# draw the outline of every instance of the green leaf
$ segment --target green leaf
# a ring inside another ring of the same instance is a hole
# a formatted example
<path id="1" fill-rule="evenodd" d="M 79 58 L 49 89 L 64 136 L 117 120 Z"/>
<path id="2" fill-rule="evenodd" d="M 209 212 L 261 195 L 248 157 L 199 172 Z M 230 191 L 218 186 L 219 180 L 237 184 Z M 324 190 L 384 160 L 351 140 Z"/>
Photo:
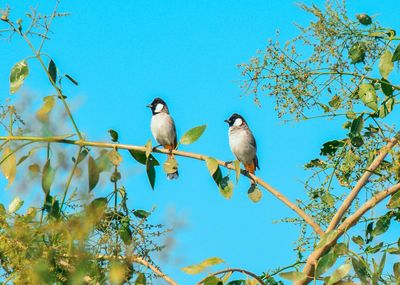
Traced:
<path id="1" fill-rule="evenodd" d="M 359 86 L 358 94 L 364 105 L 375 111 L 378 111 L 377 98 L 375 89 L 373 85 L 368 83 L 364 83 Z"/>
<path id="2" fill-rule="evenodd" d="M 208 157 L 205 159 L 206 165 L 210 173 L 210 175 L 214 175 L 214 173 L 218 170 L 219 166 L 218 162 L 217 161 L 217 160 L 211 157 Z"/>
<path id="3" fill-rule="evenodd" d="M 361 62 L 363 62 L 365 57 L 365 52 L 366 48 L 364 43 L 355 43 L 350 49 L 348 53 L 349 57 L 351 60 L 351 64 L 355 64 Z"/>
<path id="4" fill-rule="evenodd" d="M 113 165 L 117 166 L 122 162 L 122 158 L 120 154 L 114 149 L 112 150 L 108 153 L 108 157 L 110 161 Z"/>
<path id="5" fill-rule="evenodd" d="M 392 195 L 387 205 L 387 208 L 390 209 L 399 208 L 400 206 L 400 191 L 395 192 L 397 193 L 392 194 Z"/>
<path id="6" fill-rule="evenodd" d="M 376 223 L 375 227 L 372 232 L 372 236 L 375 237 L 384 233 L 389 229 L 390 224 L 392 216 L 387 214 L 385 215 L 380 217 Z"/>
<path id="7" fill-rule="evenodd" d="M 224 198 L 229 199 L 231 198 L 233 194 L 233 190 L 234 186 L 232 182 L 229 177 L 230 176 L 224 176 L 220 181 L 218 186 L 221 194 Z"/>
<path id="8" fill-rule="evenodd" d="M 241 171 L 240 163 L 239 160 L 235 160 L 234 162 L 234 166 L 236 175 L 236 183 L 238 183 L 240 177 Z"/>
<path id="9" fill-rule="evenodd" d="M 143 273 L 139 273 L 135 281 L 135 284 L 133 285 L 146 285 L 146 278 L 144 274 Z"/>
<path id="10" fill-rule="evenodd" d="M 352 267 L 352 265 L 350 264 L 344 264 L 334 271 L 330 277 L 328 282 L 327 285 L 332 285 L 337 282 L 339 281 L 346 276 L 350 271 Z"/>
<path id="11" fill-rule="evenodd" d="M 107 202 L 108 204 L 107 198 L 103 197 L 99 197 L 101 198 L 97 198 L 91 201 L 93 202 L 90 203 L 90 207 L 97 208 L 106 208 L 107 206 Z"/>
<path id="12" fill-rule="evenodd" d="M 362 237 L 358 235 L 359 236 L 354 236 L 351 238 L 354 243 L 360 246 L 363 246 L 365 243 Z"/>
<path id="13" fill-rule="evenodd" d="M 392 97 L 386 97 L 382 103 L 379 109 L 379 116 L 380 118 L 384 118 L 392 111 L 395 104 L 395 99 Z"/>
<path id="14" fill-rule="evenodd" d="M 395 263 L 393 265 L 393 269 L 394 275 L 396 280 L 400 280 L 400 262 Z"/>
<path id="15" fill-rule="evenodd" d="M 356 17 L 362 25 L 370 25 L 372 22 L 372 20 L 370 16 L 366 14 L 362 13 L 363 14 L 356 14 Z"/>
<path id="16" fill-rule="evenodd" d="M 315 249 L 318 249 L 330 243 L 335 239 L 337 234 L 337 230 L 333 230 L 323 235 L 317 245 Z"/>
<path id="17" fill-rule="evenodd" d="M 83 149 L 79 154 L 77 160 L 77 164 L 78 164 L 85 159 L 88 153 L 87 149 Z"/>
<path id="18" fill-rule="evenodd" d="M 130 222 L 129 216 L 126 216 L 122 218 L 119 225 L 118 233 L 125 245 L 131 245 L 132 243 L 132 234 L 131 230 L 129 226 L 129 222 Z"/>
<path id="19" fill-rule="evenodd" d="M 12 94 L 18 91 L 18 90 L 22 85 L 26 77 L 28 76 L 29 72 L 29 68 L 27 63 L 24 59 L 13 66 L 11 70 L 10 79 L 10 93 Z"/>
<path id="20" fill-rule="evenodd" d="M 99 171 L 96 163 L 92 156 L 89 155 L 88 162 L 88 170 L 89 192 L 90 192 L 94 189 L 98 182 L 100 173 Z"/>
<path id="21" fill-rule="evenodd" d="M 381 250 L 382 246 L 383 246 L 383 242 L 381 242 L 379 243 L 374 246 L 368 246 L 365 250 L 366 253 L 372 253 L 370 254 L 376 253 Z"/>
<path id="22" fill-rule="evenodd" d="M 129 152 L 134 159 L 138 162 L 144 165 L 146 165 L 147 157 L 146 158 L 146 153 L 142 151 L 136 150 L 129 150 Z M 159 163 L 154 157 L 152 154 L 149 154 L 149 158 L 152 159 L 154 167 L 159 165 Z"/>
<path id="23" fill-rule="evenodd" d="M 114 131 L 116 130 L 110 129 L 108 131 L 111 137 L 112 142 L 118 142 L 119 136 L 118 132 Z"/>
<path id="24" fill-rule="evenodd" d="M 364 262 L 358 259 L 353 257 L 351 260 L 352 260 L 352 264 L 355 272 L 357 276 L 363 284 L 369 284 L 368 281 L 369 274 L 368 269 L 365 265 Z"/>
<path id="25" fill-rule="evenodd" d="M 50 82 L 56 83 L 57 77 L 57 69 L 55 64 L 53 60 L 51 59 L 48 66 L 48 71 L 51 79 Z"/>
<path id="26" fill-rule="evenodd" d="M 216 276 L 213 275 L 208 277 L 201 283 L 204 285 L 223 285 L 223 283 L 221 279 L 216 277 Z"/>
<path id="27" fill-rule="evenodd" d="M 385 95 L 390 97 L 391 96 L 393 95 L 393 91 L 394 91 L 393 87 L 387 79 L 383 78 L 382 78 L 380 82 L 381 83 L 381 87 L 382 91 Z"/>
<path id="28" fill-rule="evenodd" d="M 400 43 L 396 48 L 393 54 L 392 58 L 392 62 L 395 62 L 400 60 Z"/>
<path id="29" fill-rule="evenodd" d="M 249 189 L 248 192 L 248 197 L 251 198 L 249 199 L 255 203 L 259 202 L 262 198 L 263 194 L 262 191 L 258 188 L 256 184 L 252 184 Z"/>
<path id="30" fill-rule="evenodd" d="M 348 253 L 349 249 L 348 250 L 348 245 L 344 243 L 337 243 L 334 247 L 334 251 L 336 255 L 340 256 L 342 255 L 346 255 Z"/>
<path id="31" fill-rule="evenodd" d="M 321 200 L 327 204 L 331 207 L 334 205 L 335 201 L 334 197 L 328 192 L 326 192 L 321 198 Z"/>
<path id="32" fill-rule="evenodd" d="M 357 135 L 360 134 L 364 126 L 364 120 L 362 114 L 355 119 L 353 121 L 351 125 L 350 131 L 353 135 Z"/>
<path id="33" fill-rule="evenodd" d="M 151 213 L 144 210 L 135 210 L 133 213 L 135 216 L 141 219 L 145 219 L 149 217 Z"/>
<path id="34" fill-rule="evenodd" d="M 225 261 L 217 257 L 212 257 L 207 259 L 206 259 L 200 263 L 195 265 L 188 266 L 181 269 L 185 272 L 185 273 L 193 275 L 197 274 L 203 271 L 208 267 L 216 265 L 224 262 Z"/>
<path id="35" fill-rule="evenodd" d="M 332 140 L 334 141 L 329 141 L 323 144 L 323 145 L 320 151 L 320 154 L 325 156 L 328 155 L 334 155 L 339 148 L 344 146 L 344 142 L 340 140 Z"/>
<path id="36" fill-rule="evenodd" d="M 243 285 L 247 282 L 244 280 L 233 280 L 231 281 L 226 284 L 227 285 Z"/>
<path id="37" fill-rule="evenodd" d="M 151 188 L 154 190 L 155 181 L 156 177 L 155 169 L 154 166 L 153 161 L 150 157 L 147 159 L 146 166 L 146 171 Z"/>
<path id="38" fill-rule="evenodd" d="M 184 134 L 181 138 L 179 143 L 185 145 L 190 144 L 198 140 L 205 130 L 207 126 L 208 125 L 201 125 L 203 126 L 198 126 L 191 129 Z"/>
<path id="39" fill-rule="evenodd" d="M 326 254 L 319 259 L 316 269 L 315 274 L 318 278 L 320 276 L 330 269 L 335 263 L 337 259 L 337 257 L 333 250 L 332 250 Z"/>
<path id="40" fill-rule="evenodd" d="M 8 211 L 10 214 L 14 213 L 20 209 L 24 203 L 24 201 L 17 196 L 18 197 L 15 197 L 9 205 L 8 207 Z"/>
<path id="41" fill-rule="evenodd" d="M 335 109 L 338 109 L 340 107 L 342 100 L 340 96 L 336 95 L 334 96 L 333 96 L 331 100 L 328 102 L 329 106 L 330 106 Z"/>
<path id="42" fill-rule="evenodd" d="M 2 154 L 1 159 L 2 162 L 0 166 L 2 172 L 5 178 L 7 179 L 8 183 L 6 187 L 7 189 L 11 186 L 15 179 L 16 175 L 16 166 L 17 168 L 15 153 L 8 147 L 7 147 L 3 150 Z"/>
<path id="43" fill-rule="evenodd" d="M 390 51 L 388 50 L 386 50 L 382 55 L 381 57 L 378 65 L 380 74 L 384 78 L 388 78 L 389 74 L 390 74 L 394 67 L 394 63 L 392 61 L 392 55 Z"/>
<path id="44" fill-rule="evenodd" d="M 145 150 L 146 148 L 145 154 L 147 159 L 149 157 L 152 151 L 152 143 L 150 138 L 145 145 Z"/>
<path id="45" fill-rule="evenodd" d="M 294 282 L 296 281 L 300 281 L 306 278 L 306 275 L 302 272 L 297 271 L 293 271 L 289 272 L 283 272 L 278 275 L 284 279 L 289 280 Z"/>
<path id="46" fill-rule="evenodd" d="M 171 157 L 167 159 L 163 166 L 164 171 L 168 174 L 176 173 L 178 169 L 178 163 L 176 159 L 172 157 Z"/>
<path id="47" fill-rule="evenodd" d="M 65 74 L 65 77 L 69 79 L 74 85 L 78 86 L 79 85 L 77 81 L 69 75 L 67 74 Z"/>
<path id="48" fill-rule="evenodd" d="M 101 172 L 109 170 L 111 168 L 111 164 L 110 160 L 108 156 L 109 152 L 109 151 L 104 149 L 102 150 L 101 150 L 99 155 L 96 159 L 96 162 L 99 172 Z"/>
<path id="49" fill-rule="evenodd" d="M 50 160 L 48 159 L 45 164 L 42 170 L 42 188 L 45 194 L 49 194 L 51 186 L 54 180 L 55 175 L 55 171 L 51 166 Z"/>

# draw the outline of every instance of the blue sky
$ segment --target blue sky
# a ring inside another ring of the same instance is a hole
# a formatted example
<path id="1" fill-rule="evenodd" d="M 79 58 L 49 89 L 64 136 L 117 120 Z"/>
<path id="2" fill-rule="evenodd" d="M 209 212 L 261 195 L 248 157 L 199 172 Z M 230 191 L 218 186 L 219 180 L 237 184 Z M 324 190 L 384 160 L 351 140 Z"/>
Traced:
<path id="1" fill-rule="evenodd" d="M 300 182 L 306 177 L 302 165 L 319 154 L 319 147 L 326 141 L 343 136 L 345 132 L 337 127 L 338 121 L 317 121 L 283 124 L 278 120 L 273 109 L 274 101 L 262 97 L 262 107 L 258 108 L 250 97 L 242 96 L 240 71 L 235 65 L 245 62 L 266 44 L 267 38 L 274 38 L 276 29 L 280 29 L 282 41 L 297 35 L 292 22 L 305 23 L 309 20 L 296 6 L 294 1 L 182 1 L 98 1 L 62 1 L 60 11 L 72 12 L 70 17 L 56 19 L 50 41 L 45 46 L 44 51 L 51 55 L 60 70 L 71 75 L 79 81 L 79 87 L 65 84 L 65 91 L 74 106 L 77 124 L 89 140 L 108 141 L 107 130 L 111 128 L 119 131 L 121 143 L 143 145 L 151 136 L 149 125 L 151 113 L 145 106 L 155 97 L 162 97 L 167 103 L 176 122 L 178 135 L 197 125 L 208 124 L 207 130 L 199 141 L 180 149 L 207 154 L 223 160 L 233 160 L 228 144 L 227 127 L 223 121 L 235 112 L 242 114 L 247 120 L 255 135 L 259 148 L 260 176 L 293 200 L 305 196 Z M 158 207 L 150 222 L 169 222 L 174 219 L 184 221 L 186 225 L 174 233 L 175 244 L 168 262 L 161 265 L 165 272 L 183 284 L 190 284 L 202 278 L 185 275 L 180 268 L 200 261 L 208 257 L 217 256 L 225 260 L 229 266 L 246 268 L 257 273 L 290 263 L 296 258 L 292 248 L 297 236 L 297 228 L 291 225 L 272 223 L 277 219 L 294 215 L 274 197 L 264 192 L 264 199 L 256 205 L 247 198 L 248 181 L 241 179 L 231 200 L 225 200 L 219 193 L 203 162 L 179 158 L 180 178 L 176 181 L 167 181 L 159 168 L 155 191 L 150 190 L 144 168 L 131 159 L 128 153 L 124 153 L 124 166 L 123 181 L 130 196 L 130 207 L 148 209 Z M 14 38 L 12 43 L 1 42 L 0 89 L 3 98 L 8 95 L 8 73 L 13 64 L 31 54 L 19 39 Z M 395 1 L 349 1 L 349 15 L 364 12 L 378 16 L 381 23 L 397 28 L 393 20 L 398 18 Z M 34 65 L 25 87 L 41 97 L 49 95 L 52 91 L 42 72 Z M 26 11 L 31 4 L 41 10 L 51 11 L 50 1 L 9 1 L 12 17 Z M 0 195 L 0 200 L 9 201 L 13 194 L 12 189 Z M 314 1 L 322 5 L 324 1 Z"/>

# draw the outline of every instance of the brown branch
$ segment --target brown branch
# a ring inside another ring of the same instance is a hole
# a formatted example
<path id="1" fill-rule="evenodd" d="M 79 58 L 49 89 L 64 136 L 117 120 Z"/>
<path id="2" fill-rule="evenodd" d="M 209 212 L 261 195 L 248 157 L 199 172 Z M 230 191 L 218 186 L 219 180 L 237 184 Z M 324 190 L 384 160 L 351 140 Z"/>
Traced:
<path id="1" fill-rule="evenodd" d="M 201 285 L 206 279 L 207 278 L 211 276 L 214 276 L 229 272 L 239 272 L 246 275 L 250 276 L 257 280 L 261 285 L 266 285 L 266 284 L 260 277 L 253 273 L 249 271 L 243 269 L 237 268 L 230 268 L 222 270 L 210 274 L 197 283 L 195 284 L 197 285 Z"/>
<path id="2" fill-rule="evenodd" d="M 388 153 L 398 142 L 398 135 L 397 135 L 389 141 L 386 146 L 381 149 L 379 154 L 370 165 L 366 170 L 344 201 L 332 219 L 326 231 L 327 232 L 331 231 L 336 228 L 345 213 L 349 208 L 356 197 L 362 188 L 368 181 L 369 178 L 375 171 L 382 162 Z"/>
<path id="3" fill-rule="evenodd" d="M 142 152 L 146 152 L 146 147 L 123 144 L 108 143 L 102 142 L 94 142 L 82 140 L 69 140 L 62 137 L 49 137 L 15 136 L 0 136 L 0 140 L 11 141 L 27 141 L 44 142 L 61 143 L 81 146 L 89 146 L 107 148 L 114 148 L 130 150 L 134 150 Z M 287 206 L 299 215 L 308 224 L 309 224 L 318 235 L 324 235 L 323 231 L 317 223 L 301 209 L 280 192 L 260 178 L 241 169 L 241 174 L 251 179 L 256 183 L 268 191 Z M 208 156 L 200 154 L 176 150 L 172 150 L 174 155 L 205 161 Z M 219 165 L 228 169 L 234 170 L 235 168 L 233 165 L 221 160 L 217 160 Z M 170 151 L 166 149 L 156 149 L 158 148 L 152 150 L 152 152 L 166 154 L 170 154 Z"/>
<path id="4" fill-rule="evenodd" d="M 349 229 L 354 226 L 365 213 L 371 209 L 377 204 L 389 196 L 395 193 L 400 190 L 400 183 L 393 186 L 382 191 L 378 193 L 365 203 L 353 214 L 347 218 L 345 220 L 337 229 L 337 232 L 334 238 L 329 242 L 321 247 L 317 249 L 308 257 L 307 262 L 303 270 L 306 276 L 314 276 L 314 270 L 318 260 L 335 245 L 338 239 Z M 313 279 L 311 277 L 295 283 L 295 285 L 304 285 L 310 283 Z"/>

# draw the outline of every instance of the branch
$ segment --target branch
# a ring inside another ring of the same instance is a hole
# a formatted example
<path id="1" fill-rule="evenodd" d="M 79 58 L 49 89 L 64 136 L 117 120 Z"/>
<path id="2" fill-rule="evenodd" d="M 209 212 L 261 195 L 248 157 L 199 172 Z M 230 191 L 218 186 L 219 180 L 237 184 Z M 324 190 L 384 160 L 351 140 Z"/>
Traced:
<path id="1" fill-rule="evenodd" d="M 230 268 L 222 270 L 210 274 L 197 283 L 196 284 L 196 285 L 200 285 L 210 276 L 214 276 L 229 272 L 239 272 L 246 275 L 250 276 L 257 280 L 261 285 L 266 285 L 266 284 L 260 277 L 253 273 L 249 271 L 243 269 L 237 268 Z"/>
<path id="2" fill-rule="evenodd" d="M 44 137 L 22 136 L 0 136 L 0 140 L 9 141 L 21 141 L 44 142 L 61 143 L 81 146 L 87 146 L 107 148 L 114 148 L 130 150 L 134 150 L 142 152 L 146 152 L 146 147 L 123 144 L 108 143 L 102 142 L 94 142 L 82 140 L 69 140 L 62 137 Z M 260 178 L 244 170 L 240 170 L 242 175 L 252 179 L 256 183 L 268 191 L 287 206 L 299 215 L 305 222 L 311 226 L 318 235 L 324 235 L 323 231 L 317 223 L 301 209 L 280 192 L 264 181 Z M 178 156 L 186 157 L 199 160 L 205 161 L 208 156 L 200 154 L 176 150 L 173 150 L 172 153 Z M 217 160 L 219 165 L 228 169 L 235 170 L 233 165 L 221 160 Z M 152 152 L 166 154 L 170 154 L 170 151 L 166 149 L 153 149 Z"/>
<path id="3" fill-rule="evenodd" d="M 395 193 L 400 190 L 400 183 L 393 186 L 382 191 L 378 193 L 365 203 L 352 215 L 345 219 L 345 221 L 338 227 L 337 232 L 334 238 L 329 242 L 321 247 L 317 249 L 308 257 L 307 262 L 303 270 L 306 276 L 313 276 L 315 266 L 320 258 L 334 246 L 339 238 L 349 229 L 355 225 L 364 214 L 390 195 Z M 314 279 L 308 278 L 293 284 L 298 285 L 304 285 L 309 283 Z"/>
<path id="4" fill-rule="evenodd" d="M 388 153 L 398 142 L 398 135 L 397 135 L 389 141 L 385 147 L 381 148 L 379 155 L 378 155 L 366 170 L 362 176 L 358 181 L 355 186 L 343 202 L 331 221 L 326 231 L 329 232 L 336 228 L 345 213 L 349 208 L 363 186 L 367 183 L 369 178 L 375 171 L 382 162 Z"/>
<path id="5" fill-rule="evenodd" d="M 112 260 L 114 259 L 125 260 L 143 265 L 152 271 L 160 278 L 164 279 L 168 284 L 173 285 L 178 285 L 178 283 L 171 278 L 149 262 L 142 258 L 137 256 L 119 256 L 117 257 L 109 255 L 99 255 L 95 257 L 100 260 Z"/>

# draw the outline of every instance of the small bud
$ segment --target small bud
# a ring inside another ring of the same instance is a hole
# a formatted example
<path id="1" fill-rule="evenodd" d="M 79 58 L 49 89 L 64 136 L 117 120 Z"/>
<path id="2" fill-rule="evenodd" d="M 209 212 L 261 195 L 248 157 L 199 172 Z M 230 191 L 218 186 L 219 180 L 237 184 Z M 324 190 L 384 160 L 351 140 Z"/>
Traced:
<path id="1" fill-rule="evenodd" d="M 372 21 L 371 17 L 366 14 L 356 14 L 356 18 L 358 19 L 361 24 L 365 25 L 369 25 L 373 22 Z"/>

